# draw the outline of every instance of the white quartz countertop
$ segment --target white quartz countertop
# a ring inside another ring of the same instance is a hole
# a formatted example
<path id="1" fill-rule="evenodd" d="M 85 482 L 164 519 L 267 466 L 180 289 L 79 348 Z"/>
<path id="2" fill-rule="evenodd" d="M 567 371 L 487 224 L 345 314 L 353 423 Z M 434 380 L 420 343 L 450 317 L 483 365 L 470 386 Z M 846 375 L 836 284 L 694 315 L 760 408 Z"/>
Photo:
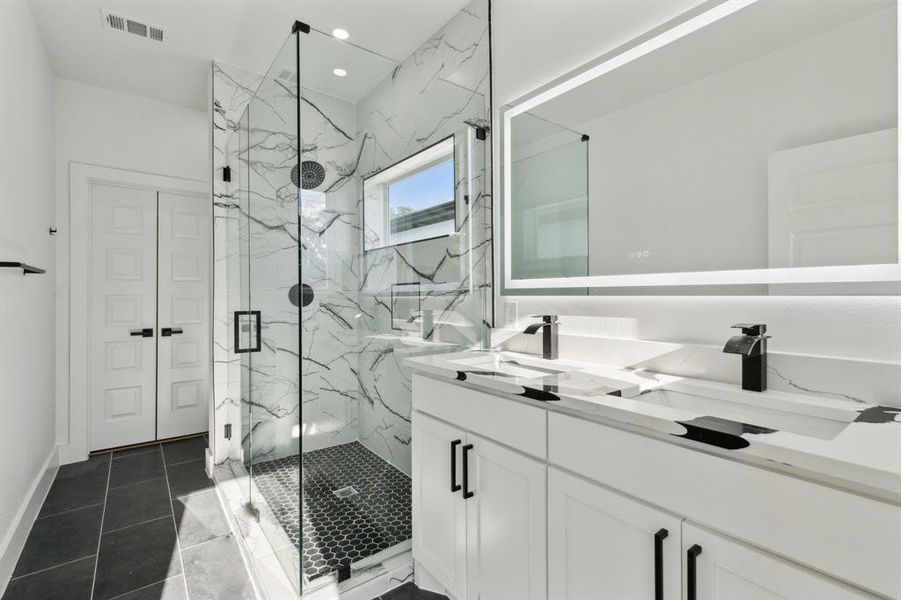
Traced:
<path id="1" fill-rule="evenodd" d="M 470 351 L 405 358 L 405 363 L 413 370 L 564 414 L 630 430 L 729 458 L 778 470 L 831 485 L 901 503 L 901 409 L 827 397 L 777 391 L 747 392 L 734 385 L 562 360 L 550 361 L 529 355 L 507 352 Z"/>

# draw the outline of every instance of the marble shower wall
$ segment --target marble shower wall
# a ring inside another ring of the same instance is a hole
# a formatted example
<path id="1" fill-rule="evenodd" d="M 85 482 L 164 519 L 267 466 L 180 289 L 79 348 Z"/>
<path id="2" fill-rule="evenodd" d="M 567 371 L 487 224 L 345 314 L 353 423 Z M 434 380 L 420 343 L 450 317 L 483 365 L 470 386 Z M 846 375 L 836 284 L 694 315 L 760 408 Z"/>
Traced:
<path id="1" fill-rule="evenodd" d="M 314 161 L 325 168 L 325 177 L 320 185 L 302 192 L 301 211 L 301 269 L 303 282 L 313 288 L 314 300 L 302 310 L 303 398 L 303 452 L 357 440 L 358 406 L 359 402 L 357 358 L 359 351 L 357 325 L 360 306 L 357 299 L 359 249 L 356 204 L 359 188 L 355 174 L 357 154 L 354 105 L 347 101 L 313 91 L 303 89 L 301 102 L 302 161 Z"/>
<path id="2" fill-rule="evenodd" d="M 296 157 L 295 137 L 290 135 L 293 128 L 295 104 L 290 81 L 278 81 L 220 64 L 213 64 L 213 96 L 214 186 L 216 221 L 214 248 L 216 259 L 214 311 L 215 378 L 214 449 L 216 464 L 229 460 L 265 460 L 298 453 L 302 428 L 304 451 L 356 440 L 358 335 L 354 328 L 358 280 L 358 230 L 355 217 L 357 192 L 354 106 L 349 102 L 307 89 L 301 90 L 302 159 L 318 161 L 325 169 L 325 181 L 314 190 L 302 191 L 301 257 L 304 281 L 315 290 L 315 301 L 302 311 L 303 379 L 298 378 L 298 317 L 296 307 L 288 303 L 289 291 L 297 277 L 297 208 L 291 187 L 287 185 Z M 263 351 L 252 355 L 233 353 L 232 311 L 247 308 L 249 292 L 253 309 L 262 311 Z M 299 424 L 298 387 L 303 382 L 303 425 Z M 222 181 L 222 166 L 232 166 L 232 182 Z M 224 423 L 232 423 L 232 442 L 222 437 Z M 242 258 L 236 249 L 249 247 L 253 250 Z"/>
<path id="3" fill-rule="evenodd" d="M 213 283 L 213 359 L 214 407 L 211 425 L 211 445 L 215 464 L 219 464 L 230 458 L 241 459 L 240 444 L 231 445 L 223 438 L 224 425 L 229 422 L 237 430 L 240 422 L 240 356 L 232 353 L 232 311 L 238 306 L 240 286 L 229 287 L 229 273 L 233 282 L 239 273 L 238 254 L 229 251 L 228 239 L 237 240 L 239 233 L 239 182 L 238 173 L 229 183 L 223 180 L 223 168 L 227 165 L 237 165 L 238 142 L 236 133 L 240 119 L 261 81 L 262 76 L 218 63 L 212 63 L 211 91 L 212 121 L 213 212 L 214 216 L 213 254 L 214 258 Z M 233 439 L 240 439 L 239 431 L 233 431 Z"/>
<path id="4" fill-rule="evenodd" d="M 291 293 L 298 280 L 299 240 L 298 189 L 292 180 L 292 171 L 297 163 L 297 83 L 293 80 L 295 44 L 291 39 L 247 106 L 247 147 L 245 153 L 239 142 L 238 165 L 242 189 L 246 190 L 239 211 L 247 232 L 247 307 L 261 313 L 261 351 L 242 355 L 242 383 L 247 375 L 249 384 L 241 398 L 242 410 L 241 436 L 245 460 L 271 460 L 299 453 L 300 442 L 300 311 L 291 301 Z"/>
<path id="5" fill-rule="evenodd" d="M 366 252 L 360 256 L 359 315 L 357 326 L 360 336 L 357 372 L 359 376 L 359 436 L 362 443 L 406 473 L 410 472 L 411 374 L 401 363 L 411 353 L 453 351 L 483 344 L 491 292 L 491 240 L 489 156 L 490 138 L 477 141 L 474 127 L 487 127 L 489 118 L 489 67 L 488 0 L 474 0 L 357 103 L 357 137 L 361 148 L 357 171 L 361 179 L 453 134 L 455 141 L 458 218 L 454 236 Z M 430 338 L 438 343 L 424 350 L 414 350 L 393 335 L 390 307 L 391 283 L 419 282 L 423 309 L 433 311 L 435 326 Z"/>
<path id="6" fill-rule="evenodd" d="M 213 65 L 214 191 L 216 204 L 215 355 L 215 459 L 267 460 L 298 452 L 310 450 L 358 440 L 406 473 L 410 472 L 411 381 L 401 359 L 412 353 L 451 351 L 484 345 L 491 290 L 490 139 L 476 140 L 476 127 L 488 127 L 489 115 L 488 1 L 474 0 L 356 104 L 307 89 L 301 89 L 301 161 L 316 161 L 325 168 L 325 180 L 316 188 L 302 191 L 299 241 L 297 237 L 296 189 L 289 183 L 296 145 L 292 137 L 294 101 L 288 82 L 265 78 L 221 65 Z M 456 233 L 449 237 L 363 253 L 360 202 L 363 178 L 449 136 L 455 138 L 457 216 Z M 434 314 L 433 344 L 412 351 L 393 328 L 389 304 L 392 283 L 419 282 L 423 308 Z M 263 312 L 263 351 L 249 356 L 232 353 L 230 312 L 242 307 L 241 287 L 250 287 L 252 308 Z M 300 260 L 303 282 L 313 288 L 314 300 L 300 314 L 287 298 Z M 238 121 L 258 87 L 239 152 Z M 227 243 L 251 245 L 243 265 Z M 232 164 L 232 184 L 222 183 L 221 166 Z M 221 439 L 223 424 L 233 424 L 232 444 Z M 240 443 L 253 431 L 253 445 Z M 298 355 L 302 355 L 302 380 L 298 375 Z M 302 416 L 297 400 L 302 385 Z"/>

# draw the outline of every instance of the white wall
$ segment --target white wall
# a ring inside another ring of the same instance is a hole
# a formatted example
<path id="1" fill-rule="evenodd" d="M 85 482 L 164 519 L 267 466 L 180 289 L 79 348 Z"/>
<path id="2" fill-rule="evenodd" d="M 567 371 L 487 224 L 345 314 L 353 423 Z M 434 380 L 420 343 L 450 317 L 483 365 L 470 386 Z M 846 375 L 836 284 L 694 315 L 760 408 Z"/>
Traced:
<path id="1" fill-rule="evenodd" d="M 56 312 L 56 334 L 58 342 L 56 356 L 57 406 L 57 442 L 64 447 L 69 438 L 68 357 L 68 332 L 69 278 L 68 274 L 69 214 L 69 163 L 78 162 L 209 182 L 210 174 L 211 147 L 208 112 L 177 106 L 67 80 L 56 79 L 55 84 L 55 175 L 56 221 L 60 230 L 57 241 L 57 260 L 60 267 L 57 274 L 58 302 Z M 62 463 L 78 458 L 67 455 L 66 450 L 61 448 Z"/>
<path id="2" fill-rule="evenodd" d="M 13 539 L 17 524 L 21 519 L 26 532 L 31 518 L 24 513 L 27 500 L 35 486 L 55 464 L 53 355 L 54 351 L 54 312 L 55 240 L 47 231 L 53 223 L 53 182 L 52 178 L 53 136 L 53 80 L 50 65 L 37 33 L 29 8 L 24 1 L 0 1 L 0 260 L 26 262 L 47 270 L 47 274 L 23 276 L 21 270 L 0 269 L 0 594 L 6 582 L 23 539 Z"/>
<path id="3" fill-rule="evenodd" d="M 776 351 L 901 363 L 901 297 L 810 297 L 806 298 L 766 297 L 712 297 L 700 298 L 654 297 L 533 298 L 518 297 L 520 316 L 549 310 L 561 314 L 603 316 L 604 329 L 615 335 L 681 343 L 721 345 L 731 332 L 727 327 L 738 320 L 768 322 L 774 336 L 770 348 Z M 609 1 L 575 2 L 565 0 L 525 2 L 496 0 L 493 6 L 493 31 L 494 107 L 503 106 L 543 84 L 653 28 L 696 2 L 629 2 Z M 499 148 L 495 147 L 495 192 L 499 198 Z M 498 306 L 498 324 L 502 323 L 504 311 Z"/>

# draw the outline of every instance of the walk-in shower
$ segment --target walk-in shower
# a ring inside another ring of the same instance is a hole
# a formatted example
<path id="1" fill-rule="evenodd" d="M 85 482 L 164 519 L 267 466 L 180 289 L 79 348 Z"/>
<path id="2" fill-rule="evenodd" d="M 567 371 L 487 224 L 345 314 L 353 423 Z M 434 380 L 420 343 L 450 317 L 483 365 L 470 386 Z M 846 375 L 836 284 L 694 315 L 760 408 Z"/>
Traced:
<path id="1" fill-rule="evenodd" d="M 490 307 L 491 247 L 488 1 L 475 0 L 400 63 L 297 23 L 265 77 L 214 65 L 214 135 L 216 179 L 216 400 L 213 449 L 217 480 L 234 513 L 262 593 L 275 597 L 274 579 L 285 578 L 298 593 L 341 582 L 341 587 L 385 570 L 386 560 L 410 551 L 411 385 L 405 357 L 483 346 Z"/>

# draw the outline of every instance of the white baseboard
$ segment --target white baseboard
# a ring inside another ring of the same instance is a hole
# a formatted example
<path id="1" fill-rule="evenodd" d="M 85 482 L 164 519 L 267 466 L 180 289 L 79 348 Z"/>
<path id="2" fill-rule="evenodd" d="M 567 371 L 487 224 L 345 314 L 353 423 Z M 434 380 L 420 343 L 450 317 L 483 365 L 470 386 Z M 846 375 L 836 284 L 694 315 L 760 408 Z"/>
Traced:
<path id="1" fill-rule="evenodd" d="M 48 493 L 59 467 L 59 448 L 55 445 L 48 455 L 43 466 L 29 488 L 28 492 L 17 511 L 11 527 L 5 538 L 0 543 L 0 597 L 4 593 L 27 539 L 28 535 Z"/>
<path id="2" fill-rule="evenodd" d="M 59 465 L 63 465 L 80 462 L 89 459 L 89 452 L 84 448 L 79 448 L 72 444 L 58 445 Z"/>
<path id="3" fill-rule="evenodd" d="M 450 594 L 433 575 L 426 570 L 417 560 L 414 564 L 415 572 L 415 584 L 421 589 L 435 593 L 445 595 L 452 600 L 455 600 L 453 595 Z"/>

